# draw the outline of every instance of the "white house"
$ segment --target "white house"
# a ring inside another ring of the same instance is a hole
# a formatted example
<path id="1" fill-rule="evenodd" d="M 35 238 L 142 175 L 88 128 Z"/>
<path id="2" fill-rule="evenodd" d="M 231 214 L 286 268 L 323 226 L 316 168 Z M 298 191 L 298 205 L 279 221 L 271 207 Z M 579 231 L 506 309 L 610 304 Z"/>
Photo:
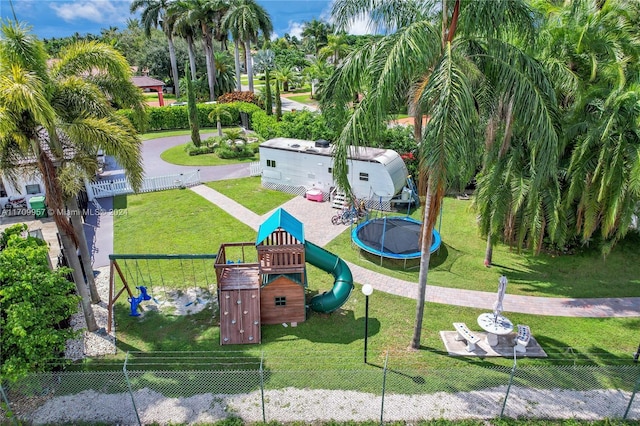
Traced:
<path id="1" fill-rule="evenodd" d="M 275 138 L 262 143 L 259 148 L 262 173 L 262 185 L 267 188 L 303 195 L 307 190 L 316 189 L 322 191 L 326 198 L 336 187 L 333 177 L 333 149 L 328 141 L 321 140 L 316 142 L 289 138 Z M 351 146 L 348 162 L 348 177 L 354 196 L 360 199 L 387 202 L 402 191 L 407 182 L 408 173 L 405 163 L 398 153 L 392 150 L 367 147 L 357 147 Z"/>
<path id="2" fill-rule="evenodd" d="M 19 197 L 26 197 L 27 201 L 34 196 L 41 196 L 45 194 L 45 188 L 40 174 L 34 169 L 27 167 L 25 167 L 15 179 L 14 184 L 0 171 L 0 211 L 10 198 Z"/>

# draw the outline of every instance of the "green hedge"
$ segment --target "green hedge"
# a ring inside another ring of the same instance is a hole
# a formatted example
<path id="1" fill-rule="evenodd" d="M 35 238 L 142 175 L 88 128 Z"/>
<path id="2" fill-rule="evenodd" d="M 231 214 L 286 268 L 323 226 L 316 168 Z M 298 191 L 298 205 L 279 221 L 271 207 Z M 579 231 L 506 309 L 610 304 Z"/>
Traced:
<path id="1" fill-rule="evenodd" d="M 248 113 L 250 117 L 250 127 L 265 140 L 276 137 L 286 137 L 312 140 L 323 139 L 331 141 L 335 140 L 336 134 L 327 124 L 322 114 L 306 111 L 291 112 L 283 114 L 281 121 L 277 121 L 275 115 L 267 115 L 261 108 L 254 104 L 242 102 L 224 103 L 232 118 L 222 117 L 222 126 L 228 126 L 241 125 L 240 112 Z M 166 106 L 164 107 L 150 107 L 148 111 L 148 131 L 189 129 L 187 106 Z M 208 116 L 212 108 L 212 104 L 197 104 L 200 128 L 216 127 L 216 123 L 210 122 Z M 117 113 L 124 116 L 132 122 L 132 110 L 121 110 Z"/>
<path id="2" fill-rule="evenodd" d="M 148 110 L 148 131 L 187 129 L 189 128 L 188 115 L 187 106 L 166 106 L 162 107 L 150 107 Z M 231 119 L 222 116 L 222 126 L 231 126 L 240 124 L 240 111 L 252 113 L 251 112 L 261 109 L 258 106 L 240 102 L 223 104 L 231 114 Z M 212 104 L 197 104 L 199 123 L 201 128 L 211 127 L 215 127 L 217 123 L 209 122 L 208 116 L 212 108 Z M 118 110 L 118 114 L 126 117 L 133 123 L 132 117 L 134 113 L 128 109 Z"/>
<path id="3" fill-rule="evenodd" d="M 251 116 L 251 125 L 253 130 L 260 136 L 266 140 L 279 136 L 282 136 L 282 122 L 277 122 L 275 115 L 267 115 L 265 111 L 260 110 L 254 112 Z"/>

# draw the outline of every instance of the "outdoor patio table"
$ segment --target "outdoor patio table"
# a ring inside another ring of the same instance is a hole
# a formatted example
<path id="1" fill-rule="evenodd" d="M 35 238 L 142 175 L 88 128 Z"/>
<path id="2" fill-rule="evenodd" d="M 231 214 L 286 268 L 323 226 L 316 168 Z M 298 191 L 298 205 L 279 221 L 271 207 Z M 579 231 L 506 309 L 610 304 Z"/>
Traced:
<path id="1" fill-rule="evenodd" d="M 514 327 L 510 320 L 501 315 L 496 315 L 493 313 L 484 313 L 479 316 L 477 321 L 479 326 L 488 333 L 486 340 L 490 346 L 496 346 L 498 343 L 498 336 L 508 334 L 512 332 Z"/>

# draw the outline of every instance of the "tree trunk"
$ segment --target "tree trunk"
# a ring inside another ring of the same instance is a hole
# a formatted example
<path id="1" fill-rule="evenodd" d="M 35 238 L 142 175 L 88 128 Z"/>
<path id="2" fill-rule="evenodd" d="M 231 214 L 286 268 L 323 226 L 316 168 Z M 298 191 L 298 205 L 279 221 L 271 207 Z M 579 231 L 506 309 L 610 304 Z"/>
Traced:
<path id="1" fill-rule="evenodd" d="M 80 262 L 78 258 L 75 246 L 69 236 L 62 229 L 58 228 L 59 233 L 67 263 L 72 270 L 72 274 L 76 287 L 78 295 L 81 297 L 81 304 L 87 328 L 90 332 L 96 331 L 98 328 L 91 305 L 90 295 L 82 273 Z"/>
<path id="2" fill-rule="evenodd" d="M 492 244 L 491 235 L 488 235 L 487 240 L 484 263 L 485 267 L 490 267 L 492 263 L 492 253 L 493 249 Z"/>
<path id="3" fill-rule="evenodd" d="M 196 68 L 196 59 L 195 55 L 194 46 L 193 36 L 189 34 L 186 38 L 187 43 L 188 47 L 189 62 L 190 66 L 192 80 L 196 80 L 197 79 Z"/>
<path id="4" fill-rule="evenodd" d="M 417 144 L 420 144 L 422 140 L 423 118 L 422 111 L 420 107 L 417 103 L 412 102 L 409 107 L 410 111 L 414 118 L 414 138 Z"/>
<path id="5" fill-rule="evenodd" d="M 174 91 L 176 98 L 180 98 L 179 82 L 179 78 L 175 48 L 171 35 L 168 35 L 168 41 L 170 58 L 172 74 L 172 78 L 174 86 Z"/>
<path id="6" fill-rule="evenodd" d="M 202 41 L 206 59 L 207 77 L 210 95 L 209 97 L 210 101 L 215 100 L 215 72 L 212 66 L 213 62 L 213 57 L 212 48 L 210 42 L 211 36 L 207 34 L 208 30 L 207 26 L 203 24 L 201 27 L 203 35 Z"/>
<path id="7" fill-rule="evenodd" d="M 66 200 L 66 204 L 69 211 L 72 225 L 78 241 L 78 248 L 80 251 L 80 256 L 91 298 L 91 303 L 96 304 L 101 301 L 95 282 L 91 260 L 91 255 L 88 246 L 79 208 L 76 197 L 70 197 Z"/>
<path id="8" fill-rule="evenodd" d="M 421 240 L 421 253 L 419 279 L 418 286 L 419 290 L 416 308 L 416 318 L 413 337 L 409 348 L 416 350 L 420 348 L 422 326 L 423 320 L 426 294 L 426 290 L 429 267 L 430 255 L 430 250 L 432 238 L 432 229 L 428 226 L 429 222 L 429 216 L 432 196 L 431 183 L 427 187 L 426 198 L 424 208 L 424 213 Z"/>
<path id="9" fill-rule="evenodd" d="M 250 47 L 250 41 L 246 39 L 245 44 L 246 64 L 248 79 L 249 87 L 249 91 L 254 92 L 253 71 L 251 56 Z M 266 85 L 270 84 L 268 83 L 270 82 L 266 81 Z"/>
<path id="10" fill-rule="evenodd" d="M 211 101 L 214 101 L 216 98 L 215 89 L 217 72 L 215 62 L 215 57 L 214 52 L 213 41 L 210 37 L 209 42 L 209 47 L 210 55 L 209 59 L 211 63 L 211 69 L 210 84 L 212 88 L 211 95 Z"/>
<path id="11" fill-rule="evenodd" d="M 223 136 L 222 129 L 222 124 L 220 119 L 218 117 L 217 122 L 217 124 L 218 136 L 221 137 Z"/>
<path id="12" fill-rule="evenodd" d="M 236 39 L 234 39 L 234 51 L 235 67 L 236 73 L 237 87 L 237 91 L 242 91 L 241 80 L 241 71 L 240 67 L 239 50 L 239 41 Z"/>

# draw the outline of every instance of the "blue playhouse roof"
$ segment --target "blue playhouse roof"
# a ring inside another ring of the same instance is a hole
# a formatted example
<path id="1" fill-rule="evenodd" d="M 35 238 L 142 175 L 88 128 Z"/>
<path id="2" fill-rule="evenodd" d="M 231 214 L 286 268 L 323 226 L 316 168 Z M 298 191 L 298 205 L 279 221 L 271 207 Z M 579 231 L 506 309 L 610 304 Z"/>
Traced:
<path id="1" fill-rule="evenodd" d="M 281 208 L 278 208 L 273 214 L 260 225 L 256 241 L 256 245 L 262 243 L 271 233 L 279 228 L 281 228 L 293 236 L 303 244 L 305 243 L 304 234 L 304 225 L 289 213 Z"/>

